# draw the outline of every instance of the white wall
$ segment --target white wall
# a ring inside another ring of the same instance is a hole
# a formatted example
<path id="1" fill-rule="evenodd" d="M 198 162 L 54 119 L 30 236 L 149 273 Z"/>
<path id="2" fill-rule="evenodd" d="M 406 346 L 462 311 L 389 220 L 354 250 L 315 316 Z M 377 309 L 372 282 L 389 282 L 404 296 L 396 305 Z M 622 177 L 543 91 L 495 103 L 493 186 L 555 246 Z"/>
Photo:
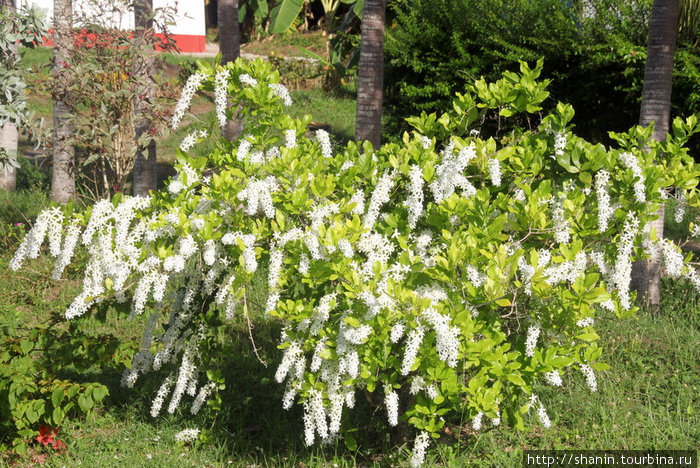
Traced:
<path id="1" fill-rule="evenodd" d="M 177 6 L 173 24 L 169 26 L 170 33 L 176 35 L 184 35 L 205 36 L 205 9 L 204 0 L 153 0 L 154 9 Z M 114 3 L 127 4 L 125 0 L 118 0 L 114 2 L 110 0 L 73 0 L 74 18 L 74 26 L 80 26 L 79 18 L 89 18 L 92 22 L 106 26 L 113 26 L 117 24 L 123 29 L 134 29 L 134 18 L 133 11 L 129 11 L 124 8 L 120 11 L 115 11 L 110 13 L 98 12 L 103 8 L 95 7 L 95 4 L 103 3 L 107 5 Z M 16 0 L 16 5 L 34 5 L 47 11 L 49 20 L 53 17 L 53 0 Z"/>

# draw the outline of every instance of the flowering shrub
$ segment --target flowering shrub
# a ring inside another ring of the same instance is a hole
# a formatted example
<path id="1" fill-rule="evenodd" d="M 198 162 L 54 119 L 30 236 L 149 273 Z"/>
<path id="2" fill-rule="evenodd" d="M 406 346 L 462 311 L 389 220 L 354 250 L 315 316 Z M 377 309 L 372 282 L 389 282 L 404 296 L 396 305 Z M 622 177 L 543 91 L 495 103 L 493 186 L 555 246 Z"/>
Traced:
<path id="1" fill-rule="evenodd" d="M 574 111 L 562 103 L 532 131 L 514 133 L 499 140 L 480 135 L 474 124 L 487 109 L 497 109 L 503 118 L 537 110 L 547 96 L 546 83 L 536 82 L 542 64 L 532 69 L 522 63 L 520 73 L 507 73 L 496 83 L 477 82 L 475 95 L 458 95 L 450 112 L 408 119 L 416 130 L 403 135 L 402 143 L 377 147 L 353 143 L 335 153 L 324 130 L 305 136 L 308 119 L 292 119 L 283 111 L 290 98 L 267 63 L 238 61 L 222 67 L 203 68 L 189 79 L 172 120 L 178 126 L 194 93 L 203 89 L 214 93 L 219 123 L 231 117 L 225 96 L 236 102 L 246 130 L 238 141 L 219 140 L 219 148 L 206 157 L 191 157 L 186 150 L 216 129 L 192 133 L 178 156 L 177 175 L 165 190 L 148 197 L 102 199 L 86 212 L 67 215 L 55 207 L 43 212 L 13 257 L 10 267 L 17 270 L 26 258 L 35 258 L 47 236 L 57 279 L 80 245 L 89 251 L 83 289 L 65 313 L 68 319 L 77 317 L 109 298 L 131 303 L 132 314 L 151 313 L 141 346 L 121 382 L 130 387 L 148 371 L 169 371 L 154 399 L 150 414 L 173 413 L 188 394 L 193 415 L 223 384 L 216 369 L 215 330 L 235 314 L 248 314 L 248 291 L 256 277 L 264 274 L 269 288 L 265 314 L 284 322 L 276 380 L 284 386 L 282 408 L 303 405 L 306 443 L 327 442 L 340 435 L 343 411 L 354 406 L 357 392 L 380 393 L 390 426 L 406 420 L 417 432 L 411 465 L 421 465 L 432 438 L 437 438 L 449 414 L 467 414 L 475 430 L 502 422 L 523 429 L 525 413 L 532 410 L 545 428 L 551 424 L 544 402 L 532 390 L 537 381 L 561 387 L 563 373 L 574 373 L 596 392 L 596 372 L 604 369 L 594 319 L 602 308 L 626 317 L 635 311 L 629 289 L 631 261 L 657 248 L 663 252 L 668 275 L 688 277 L 700 290 L 700 278 L 673 244 L 659 239 L 645 227 L 664 198 L 683 195 L 686 204 L 697 205 L 697 168 L 682 146 L 698 125 L 695 118 L 674 121 L 672 136 L 660 143 L 650 141 L 650 129 L 638 128 L 615 136 L 619 149 L 584 142 L 566 127 Z"/>

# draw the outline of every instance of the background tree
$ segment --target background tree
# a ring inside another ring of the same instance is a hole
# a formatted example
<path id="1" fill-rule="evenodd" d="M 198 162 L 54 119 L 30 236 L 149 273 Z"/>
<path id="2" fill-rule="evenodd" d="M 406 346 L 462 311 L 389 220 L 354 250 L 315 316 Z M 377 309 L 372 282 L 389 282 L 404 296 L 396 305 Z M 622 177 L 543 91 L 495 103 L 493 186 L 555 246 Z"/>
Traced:
<path id="1" fill-rule="evenodd" d="M 138 56 L 134 72 L 139 76 L 137 83 L 141 85 L 139 90 L 136 94 L 135 105 L 136 122 L 135 127 L 135 137 L 138 143 L 146 136 L 146 142 L 138 145 L 134 162 L 133 177 L 133 194 L 144 196 L 151 190 L 155 190 L 157 183 L 157 154 L 156 139 L 148 138 L 148 134 L 153 134 L 154 125 L 149 116 L 149 109 L 157 97 L 154 79 L 154 57 L 150 54 Z M 134 4 L 134 9 L 136 33 L 144 35 L 147 41 L 153 42 L 153 0 L 137 0 Z"/>
<path id="2" fill-rule="evenodd" d="M 645 126 L 654 125 L 652 139 L 658 141 L 664 140 L 669 130 L 674 59 L 678 29 L 679 0 L 654 0 L 649 28 L 648 54 L 645 68 L 639 124 Z M 647 305 L 658 306 L 660 298 L 660 281 L 662 262 L 660 253 L 657 248 L 649 258 L 635 262 L 632 277 L 632 285 L 638 294 L 638 300 Z M 650 223 L 659 238 L 663 237 L 664 225 L 664 205 L 657 211 L 658 219 Z"/>
<path id="3" fill-rule="evenodd" d="M 221 57 L 221 64 L 224 65 L 227 63 L 235 61 L 240 55 L 240 28 L 239 19 L 238 0 L 219 0 L 217 10 L 218 24 L 219 46 Z M 224 136 L 228 139 L 234 139 L 238 137 L 242 131 L 241 120 L 237 118 L 238 108 L 235 108 L 233 119 L 228 119 L 223 129 Z M 229 101 L 228 105 L 229 109 L 233 105 Z"/>
<path id="4" fill-rule="evenodd" d="M 384 56 L 383 52 L 386 0 L 365 0 L 363 9 L 358 83 L 355 140 L 369 140 L 375 148 L 379 148 L 381 141 L 381 127 L 383 92 L 383 64 Z"/>
<path id="5" fill-rule="evenodd" d="M 29 130 L 29 134 L 33 133 L 30 128 L 35 119 L 33 113 L 27 106 L 26 97 L 27 88 L 23 71 L 20 66 L 20 58 L 18 54 L 18 46 L 27 47 L 33 47 L 40 42 L 42 35 L 47 31 L 43 16 L 33 9 L 17 11 L 12 0 L 1 0 L 0 5 L 0 91 L 0 160 L 0 190 L 11 191 L 16 188 L 16 170 L 19 166 L 18 153 L 19 127 L 23 126 Z"/>
<path id="6" fill-rule="evenodd" d="M 239 17 L 238 0 L 219 0 L 217 9 L 219 44 L 219 48 L 221 55 L 221 61 L 222 65 L 235 60 L 240 56 L 240 36 Z"/>
<path id="7" fill-rule="evenodd" d="M 71 141 L 73 133 L 73 127 L 71 121 L 72 108 L 69 90 L 69 75 L 64 71 L 69 62 L 73 45 L 72 22 L 72 0 L 54 0 L 54 14 L 53 18 L 54 40 L 53 78 L 54 82 L 53 135 L 53 154 L 52 187 L 51 200 L 64 204 L 75 197 L 76 192 L 75 179 L 74 148 Z"/>
<path id="8" fill-rule="evenodd" d="M 0 160 L 4 161 L 0 169 L 0 190 L 9 191 L 14 191 L 16 184 L 16 167 L 18 144 L 18 131 L 17 122 L 10 119 L 5 116 L 0 114 L 0 151 L 4 154 Z M 2 55 L 2 65 L 1 72 L 4 76 L 2 81 L 6 81 L 12 66 L 17 60 L 17 43 L 13 41 L 10 43 L 4 44 L 0 52 Z M 2 21 L 2 32 L 5 37 L 12 31 L 12 19 L 16 10 L 14 0 L 2 0 L 0 3 L 0 21 Z M 4 85 L 3 89 L 8 89 Z"/>

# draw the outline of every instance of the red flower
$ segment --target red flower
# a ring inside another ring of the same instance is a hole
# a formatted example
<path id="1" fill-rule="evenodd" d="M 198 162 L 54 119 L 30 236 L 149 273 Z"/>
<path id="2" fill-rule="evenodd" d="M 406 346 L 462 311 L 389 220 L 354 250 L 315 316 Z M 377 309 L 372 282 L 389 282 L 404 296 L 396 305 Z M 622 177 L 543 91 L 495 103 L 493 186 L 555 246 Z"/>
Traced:
<path id="1" fill-rule="evenodd" d="M 44 446 L 50 445 L 54 450 L 58 451 L 66 448 L 66 444 L 62 441 L 57 438 L 58 434 L 58 428 L 53 429 L 48 426 L 42 425 L 39 429 L 39 434 L 36 438 L 37 441 Z"/>
<path id="2" fill-rule="evenodd" d="M 39 431 L 39 436 L 36 437 L 37 441 L 43 445 L 46 446 L 53 443 L 54 441 L 53 437 L 54 433 L 49 426 L 40 426 Z"/>

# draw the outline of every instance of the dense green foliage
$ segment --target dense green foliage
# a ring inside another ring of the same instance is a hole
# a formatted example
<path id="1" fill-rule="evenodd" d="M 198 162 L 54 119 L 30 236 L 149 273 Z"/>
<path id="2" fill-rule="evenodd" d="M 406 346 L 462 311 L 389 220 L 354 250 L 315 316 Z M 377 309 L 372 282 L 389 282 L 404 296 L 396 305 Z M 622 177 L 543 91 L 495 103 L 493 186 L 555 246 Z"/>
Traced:
<path id="1" fill-rule="evenodd" d="M 572 104 L 578 113 L 574 120 L 579 134 L 595 141 L 607 141 L 607 131 L 622 131 L 637 123 L 646 51 L 651 0 L 594 0 L 589 2 L 552 0 L 533 2 L 521 0 L 406 0 L 394 4 L 395 20 L 387 26 L 386 49 L 386 104 L 389 112 L 388 133 L 395 133 L 396 128 L 407 128 L 402 117 L 422 111 L 435 112 L 449 105 L 453 93 L 463 91 L 472 80 L 483 76 L 488 80 L 497 79 L 501 72 L 515 66 L 518 60 L 544 59 L 543 77 L 552 79 L 551 94 L 553 99 L 544 105 L 549 109 L 559 100 Z M 674 76 L 673 114 L 687 116 L 700 110 L 700 64 L 698 44 L 689 41 L 679 43 Z M 484 125 L 495 129 L 498 125 L 487 120 Z"/>

